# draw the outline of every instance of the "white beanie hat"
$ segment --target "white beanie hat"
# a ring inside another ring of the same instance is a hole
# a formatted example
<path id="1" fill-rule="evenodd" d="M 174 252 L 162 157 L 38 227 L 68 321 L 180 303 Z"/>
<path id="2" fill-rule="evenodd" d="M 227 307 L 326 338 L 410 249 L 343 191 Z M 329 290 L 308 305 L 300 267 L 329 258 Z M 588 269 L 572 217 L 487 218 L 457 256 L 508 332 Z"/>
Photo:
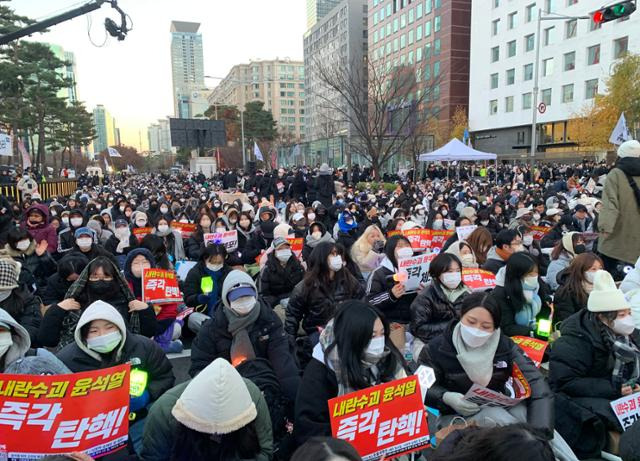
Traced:
<path id="1" fill-rule="evenodd" d="M 592 312 L 610 312 L 622 310 L 630 308 L 629 304 L 622 291 L 618 289 L 612 277 L 607 271 L 601 270 L 596 272 L 594 279 L 593 289 L 588 298 L 588 310 Z"/>
<path id="2" fill-rule="evenodd" d="M 238 371 L 225 360 L 218 358 L 201 371 L 187 386 L 172 409 L 172 415 L 181 423 L 187 427 L 198 432 L 209 434 L 227 434 L 235 431 L 247 425 L 257 417 L 257 411 L 246 385 Z"/>
<path id="3" fill-rule="evenodd" d="M 617 154 L 619 158 L 627 158 L 625 157 L 640 158 L 640 143 L 636 140 L 628 140 L 623 143 L 618 147 Z"/>

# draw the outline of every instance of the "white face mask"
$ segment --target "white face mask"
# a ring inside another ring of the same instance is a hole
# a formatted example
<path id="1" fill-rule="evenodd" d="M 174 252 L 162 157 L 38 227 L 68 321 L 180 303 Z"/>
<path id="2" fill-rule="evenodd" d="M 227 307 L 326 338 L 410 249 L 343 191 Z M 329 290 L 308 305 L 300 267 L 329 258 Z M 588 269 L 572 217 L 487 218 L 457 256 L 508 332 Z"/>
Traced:
<path id="1" fill-rule="evenodd" d="M 314 240 L 320 240 L 322 236 L 322 232 L 318 231 L 316 231 L 311 234 L 311 235 Z"/>
<path id="2" fill-rule="evenodd" d="M 530 246 L 533 242 L 533 236 L 531 235 L 527 235 L 523 237 L 523 245 L 528 246 Z"/>
<path id="3" fill-rule="evenodd" d="M 444 221 L 440 219 L 436 219 L 438 220 L 434 220 L 432 226 L 434 230 L 439 230 L 443 229 Z"/>
<path id="4" fill-rule="evenodd" d="M 180 219 L 179 222 L 182 223 L 189 223 L 188 219 Z"/>
<path id="5" fill-rule="evenodd" d="M 226 232 L 226 228 L 222 227 L 216 227 L 215 230 L 216 233 L 222 233 Z"/>
<path id="6" fill-rule="evenodd" d="M 8 349 L 13 345 L 13 341 L 12 336 L 10 331 L 3 331 L 1 332 L 0 333 L 0 358 L 4 356 Z"/>
<path id="7" fill-rule="evenodd" d="M 451 290 L 455 289 L 460 285 L 461 281 L 461 272 L 447 272 L 440 275 L 440 280 L 444 286 Z"/>
<path id="8" fill-rule="evenodd" d="M 412 248 L 408 247 L 404 247 L 396 250 L 396 254 L 398 259 L 408 258 L 413 256 L 413 252 Z"/>
<path id="9" fill-rule="evenodd" d="M 69 221 L 73 227 L 78 227 L 82 225 L 83 221 L 83 219 L 81 218 L 71 218 Z"/>
<path id="10" fill-rule="evenodd" d="M 276 257 L 279 261 L 284 262 L 288 261 L 292 255 L 292 251 L 289 249 L 284 249 L 282 250 L 277 250 L 275 251 L 275 255 Z"/>
<path id="11" fill-rule="evenodd" d="M 341 256 L 337 255 L 335 256 L 329 256 L 329 268 L 335 272 L 336 272 L 340 271 L 343 267 L 343 261 Z"/>
<path id="12" fill-rule="evenodd" d="M 30 245 L 30 241 L 28 240 L 21 240 L 23 241 L 19 241 L 16 245 L 16 248 L 21 251 L 24 251 L 28 249 Z"/>
<path id="13" fill-rule="evenodd" d="M 69 225 L 69 218 L 65 216 L 66 217 L 62 217 L 61 220 L 64 225 Z"/>
<path id="14" fill-rule="evenodd" d="M 625 336 L 629 336 L 635 329 L 635 324 L 631 315 L 629 315 L 621 319 L 615 319 L 611 328 L 615 333 Z"/>
<path id="15" fill-rule="evenodd" d="M 76 244 L 82 249 L 86 249 L 90 248 L 93 242 L 94 241 L 90 238 L 81 238 L 76 240 Z"/>
<path id="16" fill-rule="evenodd" d="M 474 264 L 474 256 L 471 254 L 465 254 L 460 257 L 463 267 L 469 267 Z"/>
<path id="17" fill-rule="evenodd" d="M 114 331 L 101 336 L 90 338 L 87 339 L 87 347 L 92 350 L 96 352 L 105 354 L 110 352 L 114 350 L 122 340 L 122 335 L 120 331 Z"/>
<path id="18" fill-rule="evenodd" d="M 460 323 L 461 327 L 460 332 L 463 340 L 466 345 L 472 348 L 476 348 L 481 346 L 485 344 L 489 338 L 493 333 L 488 332 L 472 327 L 467 326 L 463 323 Z"/>
<path id="19" fill-rule="evenodd" d="M 214 264 L 207 262 L 206 265 L 207 268 L 211 271 L 217 272 L 223 268 L 223 264 Z"/>
<path id="20" fill-rule="evenodd" d="M 483 226 L 487 226 L 489 224 L 489 220 L 481 220 L 480 223 Z"/>
<path id="21" fill-rule="evenodd" d="M 232 311 L 241 316 L 248 315 L 246 314 L 250 313 L 256 304 L 256 298 L 253 296 L 244 296 L 230 302 L 230 307 Z"/>
<path id="22" fill-rule="evenodd" d="M 141 219 L 137 220 L 136 219 L 136 224 L 138 227 L 142 227 L 146 226 L 147 222 L 147 220 Z"/>
<path id="23" fill-rule="evenodd" d="M 309 213 L 307 216 L 308 221 L 310 222 L 314 220 L 315 220 L 316 216 L 314 213 Z"/>
<path id="24" fill-rule="evenodd" d="M 116 228 L 115 233 L 116 237 L 120 238 L 118 239 L 123 239 L 129 237 L 130 233 L 129 229 L 126 227 L 119 227 L 121 228 Z"/>
<path id="25" fill-rule="evenodd" d="M 162 207 L 161 206 L 160 211 L 162 214 L 166 214 L 168 212 L 168 208 L 166 207 Z"/>
<path id="26" fill-rule="evenodd" d="M 592 284 L 594 283 L 595 276 L 596 272 L 590 271 L 588 271 L 584 273 L 584 277 L 586 282 Z"/>
<path id="27" fill-rule="evenodd" d="M 165 224 L 161 224 L 163 225 L 158 225 L 157 229 L 158 229 L 159 232 L 164 233 L 168 231 L 169 230 L 169 226 Z"/>
<path id="28" fill-rule="evenodd" d="M 372 357 L 380 357 L 384 353 L 385 347 L 385 336 L 378 336 L 380 337 L 375 337 L 371 339 L 365 351 L 366 354 Z"/>

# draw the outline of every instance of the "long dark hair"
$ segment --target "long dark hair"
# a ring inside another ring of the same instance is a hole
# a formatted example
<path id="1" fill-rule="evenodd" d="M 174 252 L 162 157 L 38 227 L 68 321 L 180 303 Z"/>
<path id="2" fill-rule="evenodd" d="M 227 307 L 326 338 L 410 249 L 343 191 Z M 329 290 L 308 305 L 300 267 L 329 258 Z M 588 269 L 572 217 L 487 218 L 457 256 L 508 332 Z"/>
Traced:
<path id="1" fill-rule="evenodd" d="M 307 295 L 310 291 L 319 287 L 323 287 L 327 288 L 333 285 L 329 275 L 330 269 L 328 263 L 328 258 L 335 250 L 338 255 L 342 256 L 345 262 L 348 261 L 346 257 L 347 253 L 344 247 L 340 243 L 326 242 L 320 242 L 312 251 L 307 262 L 309 268 L 303 280 L 304 286 L 304 291 Z M 347 292 L 353 296 L 357 294 L 359 290 L 359 284 L 357 280 L 346 267 L 335 273 L 334 283 L 343 283 Z"/>
<path id="2" fill-rule="evenodd" d="M 214 437 L 210 434 L 199 432 L 189 428 L 180 423 L 176 429 L 175 441 L 170 454 L 170 461 L 185 461 L 209 459 L 213 460 L 236 459 L 254 459 L 260 451 L 260 445 L 254 420 L 252 422 L 234 432 Z"/>
<path id="3" fill-rule="evenodd" d="M 368 374 L 362 365 L 363 354 L 371 340 L 374 323 L 379 318 L 384 326 L 386 347 L 391 353 L 378 363 L 381 382 L 387 382 L 393 380 L 399 367 L 404 367 L 404 359 L 398 350 L 389 339 L 390 329 L 389 324 L 382 313 L 374 307 L 360 300 L 351 300 L 341 303 L 334 318 L 334 342 L 324 351 L 327 355 L 337 346 L 342 376 L 350 386 L 356 389 L 364 389 L 372 384 L 367 378 Z"/>
<path id="4" fill-rule="evenodd" d="M 522 286 L 522 278 L 538 266 L 536 262 L 527 252 L 516 252 L 508 259 L 506 267 L 504 288 L 507 295 L 512 301 L 512 305 L 518 312 L 523 309 L 526 303 Z"/>
<path id="5" fill-rule="evenodd" d="M 605 267 L 600 257 L 593 253 L 584 253 L 576 256 L 571 262 L 567 270 L 568 276 L 566 283 L 557 290 L 556 297 L 566 293 L 571 295 L 582 307 L 586 307 L 588 299 L 588 295 L 583 286 L 583 282 L 586 281 L 584 273 L 591 268 L 596 261 L 600 262 L 601 266 Z"/>
<path id="6" fill-rule="evenodd" d="M 87 305 L 106 296 L 110 299 L 122 295 L 122 293 L 118 285 L 118 279 L 120 275 L 112 262 L 103 256 L 99 256 L 90 262 L 88 266 L 86 284 L 85 288 L 80 295 L 78 300 L 81 305 Z M 91 274 L 101 267 L 105 275 L 112 277 L 114 290 L 108 294 L 97 295 L 97 294 L 91 292 L 91 284 L 89 280 Z"/>
<path id="7" fill-rule="evenodd" d="M 442 288 L 442 284 L 439 278 L 442 274 L 448 271 L 451 263 L 456 263 L 461 272 L 462 268 L 462 263 L 456 255 L 449 253 L 440 253 L 431 263 L 429 267 L 429 274 L 431 278 L 431 282 L 441 288 Z"/>
<path id="8" fill-rule="evenodd" d="M 385 245 L 384 250 L 386 256 L 396 269 L 398 265 L 395 253 L 397 246 L 400 241 L 403 241 L 410 245 L 411 245 L 408 239 L 402 235 L 394 235 L 388 239 Z"/>
<path id="9" fill-rule="evenodd" d="M 174 249 L 168 249 L 165 243 L 165 238 L 175 246 L 175 238 L 172 232 L 165 237 L 154 234 L 147 234 L 140 243 L 140 247 L 148 249 L 155 258 L 157 267 L 167 270 L 173 269 L 167 253 L 174 253 Z"/>

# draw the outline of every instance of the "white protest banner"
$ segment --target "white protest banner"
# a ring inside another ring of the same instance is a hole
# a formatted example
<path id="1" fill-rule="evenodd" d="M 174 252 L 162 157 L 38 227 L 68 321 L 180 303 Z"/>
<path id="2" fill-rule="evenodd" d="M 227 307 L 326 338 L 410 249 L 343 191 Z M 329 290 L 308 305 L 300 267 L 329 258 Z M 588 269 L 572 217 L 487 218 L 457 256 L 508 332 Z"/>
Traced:
<path id="1" fill-rule="evenodd" d="M 399 272 L 407 274 L 407 279 L 404 284 L 406 292 L 414 292 L 419 290 L 420 284 L 424 284 L 428 281 L 429 275 L 428 273 L 431 261 L 437 256 L 437 253 L 430 253 L 408 258 L 399 259 L 398 264 L 398 268 Z"/>
<path id="2" fill-rule="evenodd" d="M 509 396 L 493 390 L 475 384 L 469 389 L 465 395 L 465 400 L 475 403 L 481 406 L 490 407 L 501 407 L 506 408 L 514 406 L 531 396 L 531 391 L 530 386 L 518 366 L 513 364 L 512 376 L 507 383 L 507 387 L 512 391 L 513 395 Z M 504 365 L 507 368 L 506 362 L 498 362 L 496 366 Z"/>
<path id="3" fill-rule="evenodd" d="M 237 230 L 228 231 L 216 233 L 208 233 L 204 234 L 204 239 L 205 247 L 211 243 L 216 243 L 223 244 L 226 248 L 228 253 L 237 250 L 238 246 L 238 241 Z"/>
<path id="4" fill-rule="evenodd" d="M 625 113 L 621 113 L 620 117 L 616 125 L 609 138 L 609 142 L 615 145 L 620 145 L 631 138 L 624 114 Z"/>
<path id="5" fill-rule="evenodd" d="M 636 394 L 632 394 L 610 402 L 610 405 L 622 427 L 625 431 L 638 420 L 640 420 L 640 395 Z"/>
<path id="6" fill-rule="evenodd" d="M 477 225 L 470 225 L 466 226 L 460 226 L 456 228 L 456 231 L 458 238 L 459 241 L 466 240 L 466 239 L 477 227 Z"/>
<path id="7" fill-rule="evenodd" d="M 455 220 L 448 219 L 444 219 L 444 229 L 447 230 L 454 229 L 455 227 Z"/>
<path id="8" fill-rule="evenodd" d="M 12 137 L 4 133 L 0 133 L 0 156 L 12 156 L 13 152 Z"/>

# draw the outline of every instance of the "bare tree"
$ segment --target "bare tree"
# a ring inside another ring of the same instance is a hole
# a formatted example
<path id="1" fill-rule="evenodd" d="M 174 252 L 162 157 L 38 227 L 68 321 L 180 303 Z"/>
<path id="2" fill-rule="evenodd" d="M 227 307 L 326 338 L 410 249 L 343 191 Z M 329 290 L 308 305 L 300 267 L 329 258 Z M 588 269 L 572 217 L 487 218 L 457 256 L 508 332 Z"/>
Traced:
<path id="1" fill-rule="evenodd" d="M 431 118 L 436 118 L 433 109 L 439 95 L 437 90 L 442 79 L 442 74 L 430 79 L 426 82 L 422 81 L 421 68 L 413 65 L 391 66 L 384 61 L 344 64 L 327 63 L 316 59 L 314 65 L 321 87 L 311 94 L 321 101 L 321 109 L 328 109 L 340 119 L 335 121 L 349 126 L 350 136 L 348 141 L 347 166 L 351 169 L 351 153 L 357 153 L 370 162 L 375 177 L 379 176 L 381 167 L 394 156 L 407 151 L 406 147 L 418 137 L 424 140 L 424 128 Z"/>

